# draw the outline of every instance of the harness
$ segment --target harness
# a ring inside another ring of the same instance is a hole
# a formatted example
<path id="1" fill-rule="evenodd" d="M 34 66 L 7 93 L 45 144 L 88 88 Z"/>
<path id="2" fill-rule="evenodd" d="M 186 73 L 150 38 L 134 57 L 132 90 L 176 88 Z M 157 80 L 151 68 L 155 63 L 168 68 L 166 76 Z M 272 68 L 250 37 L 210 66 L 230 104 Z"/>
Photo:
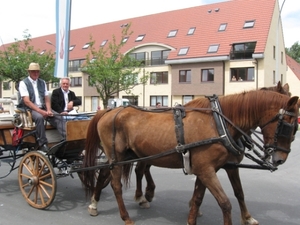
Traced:
<path id="1" fill-rule="evenodd" d="M 282 109 L 279 110 L 279 113 L 268 122 L 261 127 L 261 131 L 266 128 L 267 125 L 278 120 L 277 128 L 275 132 L 273 144 L 264 145 L 263 147 L 242 130 L 231 122 L 222 112 L 217 95 L 212 96 L 206 96 L 209 100 L 211 104 L 211 108 L 193 108 L 192 111 L 206 111 L 211 110 L 214 118 L 219 136 L 191 143 L 185 144 L 184 137 L 184 126 L 183 119 L 186 115 L 185 109 L 182 105 L 178 105 L 172 108 L 165 108 L 162 110 L 149 110 L 152 111 L 161 112 L 173 110 L 175 128 L 175 132 L 177 143 L 176 147 L 167 151 L 157 154 L 145 157 L 122 161 L 116 161 L 115 143 L 116 131 L 115 122 L 118 114 L 127 107 L 133 107 L 145 111 L 150 111 L 134 106 L 121 107 L 115 115 L 113 119 L 112 136 L 112 147 L 111 156 L 112 162 L 108 165 L 99 165 L 87 168 L 78 169 L 81 171 L 97 169 L 109 166 L 110 170 L 116 165 L 121 165 L 141 161 L 151 160 L 172 154 L 176 152 L 182 154 L 184 169 L 183 167 L 184 174 L 191 174 L 190 155 L 190 150 L 197 147 L 215 143 L 222 143 L 229 152 L 237 156 L 243 154 L 248 158 L 257 163 L 260 166 L 238 164 L 229 162 L 223 167 L 238 167 L 260 169 L 267 169 L 271 171 L 277 170 L 277 167 L 272 164 L 269 159 L 273 152 L 277 150 L 284 152 L 289 153 L 291 149 L 286 149 L 278 146 L 278 137 L 289 138 L 292 133 L 296 133 L 298 124 L 296 119 L 294 125 L 283 121 L 284 114 L 292 117 L 296 117 L 296 114 Z M 241 133 L 242 137 L 236 142 L 229 133 L 227 124 L 229 124 Z M 245 146 L 251 150 L 252 150 L 256 157 L 249 153 L 245 153 Z M 262 139 L 258 137 L 257 132 L 252 130 L 251 132 L 263 143 Z M 256 146 L 266 155 L 261 155 L 260 152 L 253 148 Z M 76 169 L 71 172 L 76 172 Z"/>

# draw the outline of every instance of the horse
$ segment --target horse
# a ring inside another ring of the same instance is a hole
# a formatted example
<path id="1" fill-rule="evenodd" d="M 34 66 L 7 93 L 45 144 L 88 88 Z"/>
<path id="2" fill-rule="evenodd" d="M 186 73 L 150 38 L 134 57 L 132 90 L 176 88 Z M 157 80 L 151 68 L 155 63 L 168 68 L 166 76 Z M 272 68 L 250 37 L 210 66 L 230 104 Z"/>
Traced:
<path id="1" fill-rule="evenodd" d="M 128 157 L 127 153 L 134 154 L 137 158 L 160 154 L 164 156 L 151 160 L 147 159 L 149 164 L 162 167 L 183 168 L 182 156 L 176 152 L 169 154 L 167 150 L 175 146 L 178 141 L 174 132 L 174 119 L 172 113 L 162 113 L 144 112 L 133 107 L 126 108 L 100 111 L 90 122 L 86 144 L 86 153 L 83 164 L 88 167 L 95 165 L 94 158 L 100 142 L 108 159 L 110 172 L 112 176 L 111 185 L 114 191 L 119 207 L 121 218 L 128 224 L 134 224 L 127 212 L 122 197 L 121 183 L 122 171 L 126 182 L 130 170 L 126 167 L 133 164 L 117 164 Z M 290 145 L 296 126 L 298 112 L 297 97 L 289 97 L 274 92 L 259 90 L 221 97 L 219 103 L 222 113 L 218 113 L 229 120 L 228 134 L 235 142 L 242 135 L 259 126 L 262 131 L 265 145 L 263 151 L 267 158 L 272 158 L 272 165 L 276 167 L 285 162 L 290 151 Z M 220 131 L 213 118 L 217 118 L 210 105 L 211 101 L 206 98 L 198 98 L 185 105 L 185 116 L 182 120 L 184 125 L 184 146 L 193 146 L 188 150 L 190 154 L 191 172 L 196 175 L 195 189 L 191 202 L 190 213 L 188 219 L 188 224 L 196 224 L 196 217 L 206 188 L 208 188 L 219 204 L 223 213 L 224 225 L 232 224 L 231 219 L 231 205 L 216 176 L 216 172 L 225 165 L 231 155 L 228 145 L 221 141 L 205 143 L 207 139 L 214 141 Z M 84 173 L 84 184 L 90 193 L 99 187 L 94 187 L 94 172 L 87 169 Z M 283 127 L 293 127 L 283 134 L 279 131 Z M 205 141 L 204 145 L 195 145 L 199 140 Z M 149 126 L 149 130 L 145 127 Z"/>

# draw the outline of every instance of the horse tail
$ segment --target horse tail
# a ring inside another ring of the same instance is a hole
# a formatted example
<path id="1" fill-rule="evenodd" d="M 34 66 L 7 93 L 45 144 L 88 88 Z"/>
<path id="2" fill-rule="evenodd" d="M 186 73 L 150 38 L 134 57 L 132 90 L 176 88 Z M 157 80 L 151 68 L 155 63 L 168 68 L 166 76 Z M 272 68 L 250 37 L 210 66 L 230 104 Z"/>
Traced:
<path id="1" fill-rule="evenodd" d="M 98 133 L 97 126 L 99 121 L 102 117 L 107 111 L 108 110 L 100 110 L 91 120 L 88 127 L 85 145 L 85 150 L 83 164 L 83 168 L 86 168 L 95 166 L 97 156 L 99 155 L 99 150 L 101 147 L 100 143 L 101 141 Z M 95 170 L 86 170 L 81 173 L 82 178 L 82 182 L 85 187 L 86 193 L 86 195 L 89 195 L 93 193 L 95 184 L 96 183 Z"/>
<path id="2" fill-rule="evenodd" d="M 132 173 L 133 163 L 128 163 L 130 164 L 124 164 L 122 170 L 122 177 L 123 183 L 126 188 L 129 187 L 131 174 Z"/>

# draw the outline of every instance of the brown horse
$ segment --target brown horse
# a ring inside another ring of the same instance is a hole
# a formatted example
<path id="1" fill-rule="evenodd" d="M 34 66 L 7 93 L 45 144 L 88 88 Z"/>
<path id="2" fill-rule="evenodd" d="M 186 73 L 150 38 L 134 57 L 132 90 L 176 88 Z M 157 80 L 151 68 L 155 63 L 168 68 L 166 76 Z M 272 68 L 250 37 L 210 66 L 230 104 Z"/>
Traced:
<path id="1" fill-rule="evenodd" d="M 274 92 L 264 91 L 252 91 L 239 94 L 231 95 L 220 98 L 220 107 L 224 113 L 212 113 L 211 102 L 205 98 L 193 100 L 184 107 L 186 116 L 182 119 L 184 126 L 184 144 L 179 146 L 187 147 L 190 154 L 191 171 L 197 176 L 194 193 L 192 198 L 188 224 L 196 224 L 197 213 L 203 197 L 204 191 L 207 187 L 215 197 L 223 211 L 224 224 L 231 224 L 231 205 L 216 176 L 216 171 L 223 167 L 229 159 L 231 154 L 228 145 L 219 139 L 220 128 L 215 125 L 220 123 L 215 122 L 213 118 L 218 118 L 217 114 L 225 117 L 228 124 L 228 135 L 235 141 L 243 134 L 259 126 L 262 130 L 265 145 L 269 151 L 263 148 L 265 154 L 271 153 L 264 158 L 272 158 L 271 164 L 275 167 L 285 162 L 289 152 L 298 111 L 297 103 L 298 97 L 290 98 Z M 182 168 L 183 166 L 181 154 L 175 153 L 166 154 L 179 143 L 174 131 L 174 117 L 171 112 L 161 113 L 143 112 L 132 107 L 123 109 L 118 108 L 109 112 L 101 111 L 94 117 L 90 124 L 86 144 L 85 166 L 89 167 L 95 164 L 94 157 L 98 149 L 100 140 L 105 153 L 109 160 L 112 178 L 111 184 L 115 193 L 119 206 L 121 217 L 127 224 L 134 224 L 127 212 L 122 198 L 121 181 L 122 172 L 130 172 L 117 163 L 123 161 L 131 153 L 138 157 L 152 156 L 158 154 L 164 154 L 160 157 L 147 162 L 152 165 L 171 168 Z M 94 176 L 93 171 L 85 171 L 84 176 L 84 182 L 89 191 L 94 192 Z M 279 132 L 283 126 L 292 128 L 286 133 Z M 200 141 L 206 144 L 194 145 Z"/>

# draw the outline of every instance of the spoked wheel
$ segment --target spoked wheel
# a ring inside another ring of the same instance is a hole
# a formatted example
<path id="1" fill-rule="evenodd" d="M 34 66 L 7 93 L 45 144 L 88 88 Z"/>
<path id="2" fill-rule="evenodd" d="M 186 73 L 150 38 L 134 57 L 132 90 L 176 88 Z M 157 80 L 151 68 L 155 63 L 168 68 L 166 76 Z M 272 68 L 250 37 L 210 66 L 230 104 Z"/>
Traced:
<path id="1" fill-rule="evenodd" d="M 16 157 L 15 150 L 6 150 L 0 149 L 0 179 L 3 178 L 7 177 L 12 171 L 14 168 L 16 160 Z"/>
<path id="2" fill-rule="evenodd" d="M 53 168 L 47 157 L 40 153 L 35 151 L 33 151 L 26 154 L 21 161 L 19 167 L 19 172 L 18 174 L 20 190 L 27 203 L 33 207 L 39 209 L 44 209 L 51 205 L 55 197 L 57 185 L 55 173 Z"/>

